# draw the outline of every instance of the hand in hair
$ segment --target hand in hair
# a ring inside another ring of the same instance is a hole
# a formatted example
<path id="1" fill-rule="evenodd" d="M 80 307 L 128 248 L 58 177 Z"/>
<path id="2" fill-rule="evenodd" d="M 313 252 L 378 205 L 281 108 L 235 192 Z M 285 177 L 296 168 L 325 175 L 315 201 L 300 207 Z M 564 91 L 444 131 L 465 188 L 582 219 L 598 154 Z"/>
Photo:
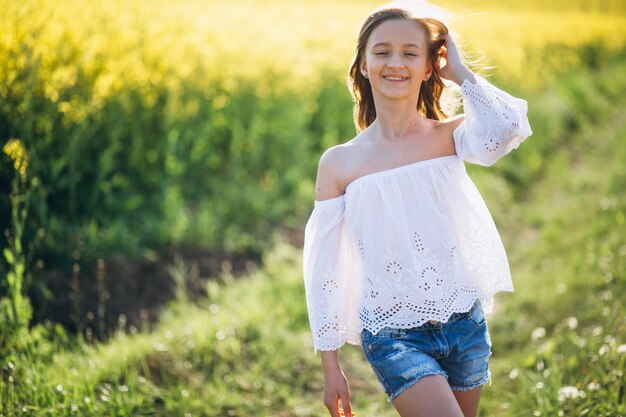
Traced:
<path id="1" fill-rule="evenodd" d="M 442 78 L 453 81 L 460 86 L 466 78 L 475 84 L 475 80 L 473 74 L 464 64 L 457 46 L 453 38 L 449 33 L 443 37 L 445 38 L 444 45 L 440 50 L 441 57 L 447 61 L 445 65 L 439 69 L 439 73 Z"/>

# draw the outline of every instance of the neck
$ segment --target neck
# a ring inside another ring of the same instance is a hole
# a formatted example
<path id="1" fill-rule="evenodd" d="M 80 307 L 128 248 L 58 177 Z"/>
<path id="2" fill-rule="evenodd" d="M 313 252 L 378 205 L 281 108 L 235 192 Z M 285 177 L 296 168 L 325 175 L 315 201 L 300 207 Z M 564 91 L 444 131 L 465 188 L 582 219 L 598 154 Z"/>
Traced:
<path id="1" fill-rule="evenodd" d="M 379 137 L 383 139 L 394 140 L 401 139 L 410 133 L 415 131 L 421 125 L 422 117 L 416 112 L 416 100 L 406 99 L 408 100 L 379 100 L 376 104 L 376 118 L 373 125 L 377 132 Z"/>

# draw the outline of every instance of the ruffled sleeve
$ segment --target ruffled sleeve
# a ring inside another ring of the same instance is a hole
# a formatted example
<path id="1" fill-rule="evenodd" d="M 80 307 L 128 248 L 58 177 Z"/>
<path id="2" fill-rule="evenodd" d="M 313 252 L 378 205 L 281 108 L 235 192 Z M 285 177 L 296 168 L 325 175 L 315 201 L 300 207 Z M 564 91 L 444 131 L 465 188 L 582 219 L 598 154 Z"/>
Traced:
<path id="1" fill-rule="evenodd" d="M 455 130 L 453 134 L 457 154 L 465 161 L 486 166 L 491 166 L 500 158 L 519 146 L 532 133 L 527 116 L 528 105 L 526 101 L 512 96 L 492 85 L 480 76 L 475 76 L 476 80 L 475 84 L 467 79 L 463 82 L 461 88 L 465 115 L 465 119 Z"/>
<path id="2" fill-rule="evenodd" d="M 330 200 L 316 201 L 314 209 L 306 225 L 303 255 L 303 270 L 309 319 L 315 350 L 336 350 L 346 343 L 359 344 L 361 327 L 358 317 L 358 304 L 357 297 L 362 291 L 355 272 L 356 266 L 352 260 L 353 253 L 346 228 L 344 212 L 345 208 L 344 195 Z"/>

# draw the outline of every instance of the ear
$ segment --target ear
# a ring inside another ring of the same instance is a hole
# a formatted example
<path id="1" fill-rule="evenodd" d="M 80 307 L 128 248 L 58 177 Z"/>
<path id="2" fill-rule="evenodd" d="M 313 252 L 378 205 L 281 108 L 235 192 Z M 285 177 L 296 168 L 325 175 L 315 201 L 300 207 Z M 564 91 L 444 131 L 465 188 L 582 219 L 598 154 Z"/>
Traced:
<path id="1" fill-rule="evenodd" d="M 368 74 L 367 65 L 365 61 L 366 60 L 362 60 L 360 66 L 360 71 L 362 75 L 366 78 L 368 78 Z"/>
<path id="2" fill-rule="evenodd" d="M 439 67 L 439 61 L 437 60 L 428 60 L 430 61 L 427 65 L 427 69 L 425 73 L 425 77 L 424 77 L 426 80 L 432 76 L 434 72 L 439 72 L 440 68 Z"/>
<path id="3" fill-rule="evenodd" d="M 426 81 L 432 76 L 433 72 L 432 68 L 429 65 L 429 67 L 425 73 L 424 80 L 425 81 Z"/>

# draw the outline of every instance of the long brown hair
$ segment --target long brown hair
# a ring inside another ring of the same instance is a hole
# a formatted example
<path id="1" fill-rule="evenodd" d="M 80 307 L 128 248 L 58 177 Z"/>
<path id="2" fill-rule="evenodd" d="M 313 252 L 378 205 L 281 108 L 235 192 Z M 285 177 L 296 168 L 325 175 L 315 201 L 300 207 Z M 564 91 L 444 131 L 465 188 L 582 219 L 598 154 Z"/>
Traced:
<path id="1" fill-rule="evenodd" d="M 365 52 L 368 40 L 374 29 L 384 22 L 390 20 L 411 20 L 423 27 L 426 32 L 429 43 L 428 48 L 428 64 L 433 74 L 422 83 L 416 108 L 417 112 L 427 118 L 438 120 L 444 120 L 447 116 L 442 109 L 440 100 L 445 86 L 438 72 L 440 56 L 440 49 L 444 43 L 444 38 L 449 32 L 445 24 L 433 18 L 414 17 L 409 11 L 399 8 L 384 8 L 376 11 L 367 18 L 360 30 L 354 57 L 349 72 L 348 83 L 355 102 L 354 113 L 354 121 L 356 129 L 360 132 L 372 124 L 376 117 L 376 111 L 371 87 L 369 80 L 365 78 L 360 69 L 365 56 Z"/>

